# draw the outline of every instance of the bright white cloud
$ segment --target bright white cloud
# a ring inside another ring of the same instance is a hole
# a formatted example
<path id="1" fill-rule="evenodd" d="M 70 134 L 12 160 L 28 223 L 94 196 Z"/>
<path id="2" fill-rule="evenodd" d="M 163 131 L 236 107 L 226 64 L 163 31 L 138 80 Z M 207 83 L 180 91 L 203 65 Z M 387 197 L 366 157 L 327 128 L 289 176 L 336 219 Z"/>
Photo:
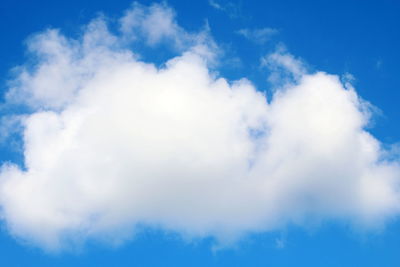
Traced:
<path id="1" fill-rule="evenodd" d="M 246 79 L 230 82 L 210 71 L 207 65 L 214 44 L 203 42 L 200 49 L 197 43 L 184 50 L 181 55 L 171 59 L 161 68 L 138 60 L 136 55 L 121 46 L 129 30 L 133 36 L 144 29 L 150 35 L 144 40 L 150 44 L 181 31 L 174 21 L 173 11 L 166 6 L 154 5 L 146 8 L 134 6 L 122 20 L 123 36 L 112 35 L 102 20 L 98 19 L 87 27 L 82 39 L 72 40 L 53 29 L 37 35 L 29 41 L 30 51 L 38 60 L 34 68 L 21 67 L 8 95 L 8 102 L 28 105 L 33 111 L 22 118 L 25 168 L 9 163 L 3 164 L 0 176 L 0 201 L 3 218 L 12 234 L 48 249 L 58 249 L 71 242 L 77 242 L 90 238 L 118 242 L 130 237 L 138 226 L 155 227 L 179 233 L 188 238 L 214 237 L 221 242 L 231 242 L 245 234 L 279 229 L 290 223 L 301 224 L 310 219 L 338 219 L 366 225 L 380 223 L 399 213 L 400 203 L 398 162 L 392 161 L 380 143 L 364 129 L 369 120 L 368 105 L 360 99 L 349 84 L 343 85 L 337 76 L 320 72 L 308 73 L 299 60 L 281 50 L 264 58 L 266 64 L 276 71 L 291 73 L 295 79 L 276 89 L 273 98 L 269 100 Z M 135 23 L 144 23 L 143 17 L 163 23 L 163 28 L 156 30 L 141 26 L 138 30 Z"/>

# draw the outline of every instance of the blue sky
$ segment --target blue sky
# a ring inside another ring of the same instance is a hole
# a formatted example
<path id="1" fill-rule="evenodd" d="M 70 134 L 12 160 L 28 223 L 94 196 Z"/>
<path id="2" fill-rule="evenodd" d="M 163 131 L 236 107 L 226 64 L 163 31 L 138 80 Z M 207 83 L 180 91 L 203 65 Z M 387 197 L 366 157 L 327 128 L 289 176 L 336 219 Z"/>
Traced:
<path id="1" fill-rule="evenodd" d="M 398 144 L 400 137 L 398 98 L 400 48 L 400 4 L 395 1 L 313 1 L 171 1 L 165 2 L 141 1 L 135 5 L 130 1 L 4 1 L 0 5 L 0 69 L 2 97 L 0 158 L 3 166 L 0 177 L 2 224 L 0 239 L 2 265 L 10 266 L 398 266 L 400 248 Z M 234 179 L 254 180 L 258 187 L 265 186 L 259 180 L 275 177 L 288 183 L 271 184 L 261 196 L 248 182 L 236 183 Z M 276 174 L 267 164 L 276 161 L 284 170 Z M 141 23 L 154 14 L 162 23 Z M 137 89 L 161 88 L 144 95 Z M 87 25 L 97 17 L 100 24 Z M 101 25 L 108 25 L 104 33 Z M 360 191 L 360 197 L 352 197 Z"/>

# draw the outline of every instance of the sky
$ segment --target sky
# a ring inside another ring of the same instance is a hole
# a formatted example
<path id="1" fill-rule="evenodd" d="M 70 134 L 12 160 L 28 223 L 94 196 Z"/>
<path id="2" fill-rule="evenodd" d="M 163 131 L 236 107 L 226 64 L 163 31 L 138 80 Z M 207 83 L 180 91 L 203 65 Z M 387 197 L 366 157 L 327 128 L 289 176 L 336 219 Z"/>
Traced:
<path id="1" fill-rule="evenodd" d="M 227 1 L 223 0 L 185 1 L 17 1 L 3 0 L 0 4 L 0 88 L 1 92 L 0 119 L 0 261 L 3 266 L 356 266 L 398 266 L 400 246 L 400 171 L 399 144 L 400 136 L 398 98 L 400 48 L 400 4 L 396 1 L 271 1 Z"/>

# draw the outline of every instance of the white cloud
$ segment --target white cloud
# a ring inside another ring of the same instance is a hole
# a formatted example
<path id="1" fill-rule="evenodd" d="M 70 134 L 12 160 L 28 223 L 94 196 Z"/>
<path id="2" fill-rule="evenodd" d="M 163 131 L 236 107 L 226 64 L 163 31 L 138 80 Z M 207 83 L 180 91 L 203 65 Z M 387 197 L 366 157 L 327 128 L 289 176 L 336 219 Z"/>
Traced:
<path id="1" fill-rule="evenodd" d="M 277 34 L 278 30 L 271 28 L 262 28 L 258 29 L 240 29 L 237 33 L 253 42 L 261 45 L 267 43 L 273 35 Z"/>
<path id="2" fill-rule="evenodd" d="M 221 242 L 231 242 L 247 233 L 280 229 L 289 223 L 302 225 L 311 219 L 339 219 L 365 225 L 376 225 L 399 213 L 400 203 L 398 161 L 392 161 L 378 140 L 364 129 L 369 120 L 368 106 L 357 95 L 352 87 L 341 83 L 339 77 L 321 72 L 309 73 L 299 60 L 282 50 L 265 57 L 266 63 L 273 71 L 289 73 L 293 79 L 283 87 L 277 88 L 269 101 L 247 79 L 231 82 L 219 77 L 208 68 L 207 43 L 202 44 L 203 50 L 196 44 L 184 50 L 181 55 L 171 59 L 161 68 L 138 60 L 135 54 L 120 45 L 125 37 L 111 34 L 100 18 L 88 26 L 82 39 L 73 40 L 54 30 L 47 31 L 29 40 L 30 50 L 38 63 L 32 68 L 21 67 L 8 96 L 8 102 L 28 105 L 33 111 L 22 118 L 25 168 L 9 163 L 2 166 L 0 177 L 0 202 L 3 218 L 12 234 L 48 249 L 59 249 L 71 242 L 78 242 L 91 238 L 119 242 L 129 238 L 138 226 L 155 227 L 179 233 L 188 238 L 214 237 Z M 147 16 L 152 17 L 154 11 L 163 20 L 172 21 L 169 7 L 156 5 L 150 7 Z M 170 29 L 164 29 L 145 40 L 148 44 L 175 31 L 175 23 L 168 23 Z"/>
<path id="3" fill-rule="evenodd" d="M 304 63 L 301 59 L 295 58 L 293 55 L 289 54 L 283 46 L 279 46 L 277 50 L 273 53 L 271 53 L 262 58 L 261 59 L 261 65 L 269 68 L 271 72 L 269 79 L 270 83 L 282 83 L 299 82 L 301 78 L 307 74 L 307 69 Z"/>
<path id="4" fill-rule="evenodd" d="M 209 37 L 208 32 L 208 25 L 206 25 L 205 29 L 199 33 L 189 33 L 177 24 L 175 11 L 164 3 L 147 6 L 134 2 L 131 8 L 126 11 L 123 17 L 120 18 L 120 30 L 123 35 L 123 39 L 130 41 L 137 40 L 143 41 L 148 45 L 153 47 L 162 43 L 170 43 L 176 49 L 181 51 L 187 49 L 192 46 L 202 44 L 206 42 L 210 45 L 212 41 Z"/>
<path id="5" fill-rule="evenodd" d="M 155 4 L 149 7 L 147 7 L 135 2 L 132 6 L 132 8 L 126 11 L 125 15 L 120 19 L 121 25 L 121 30 L 124 34 L 129 35 L 130 38 L 144 38 L 149 45 L 154 45 L 164 39 L 169 39 L 175 42 L 179 42 L 182 38 L 179 36 L 186 35 L 186 33 L 182 28 L 178 26 L 175 20 L 175 14 L 173 10 L 164 4 Z M 135 34 L 144 34 L 140 36 L 135 36 Z"/>

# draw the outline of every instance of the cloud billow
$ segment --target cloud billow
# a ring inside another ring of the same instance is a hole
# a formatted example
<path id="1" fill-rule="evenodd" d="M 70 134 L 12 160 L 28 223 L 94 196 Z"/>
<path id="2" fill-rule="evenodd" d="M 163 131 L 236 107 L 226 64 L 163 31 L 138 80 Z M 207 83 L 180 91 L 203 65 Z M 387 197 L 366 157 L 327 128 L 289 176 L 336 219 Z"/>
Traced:
<path id="1" fill-rule="evenodd" d="M 275 72 L 290 72 L 294 78 L 276 88 L 270 100 L 245 78 L 232 82 L 220 77 L 209 68 L 209 62 L 216 59 L 216 45 L 206 33 L 189 33 L 176 24 L 174 13 L 165 5 L 142 6 L 135 4 L 121 19 L 121 32 L 111 33 L 103 19 L 96 19 L 85 28 L 82 38 L 73 40 L 53 29 L 36 35 L 29 40 L 29 51 L 36 59 L 35 66 L 21 66 L 7 94 L 7 104 L 27 105 L 33 111 L 21 118 L 24 149 L 24 168 L 13 163 L 3 163 L 0 176 L 0 202 L 3 220 L 12 234 L 49 250 L 60 249 L 70 242 L 81 242 L 87 239 L 105 239 L 111 242 L 120 242 L 130 237 L 139 224 L 175 232 L 189 238 L 213 237 L 220 242 L 233 242 L 245 234 L 275 230 L 292 223 L 304 225 L 308 216 L 318 219 L 338 219 L 367 226 L 379 224 L 399 213 L 400 203 L 398 162 L 393 160 L 377 139 L 365 130 L 370 118 L 368 104 L 359 97 L 351 85 L 342 83 L 338 77 L 321 72 L 309 73 L 301 63 L 282 49 L 263 58 L 263 63 Z M 128 40 L 138 40 L 149 32 L 144 42 L 151 46 L 169 39 L 180 53 L 160 67 L 139 60 L 139 56 L 124 46 Z M 139 15 L 142 21 L 162 21 L 163 27 L 153 23 L 138 25 L 134 17 Z"/>

